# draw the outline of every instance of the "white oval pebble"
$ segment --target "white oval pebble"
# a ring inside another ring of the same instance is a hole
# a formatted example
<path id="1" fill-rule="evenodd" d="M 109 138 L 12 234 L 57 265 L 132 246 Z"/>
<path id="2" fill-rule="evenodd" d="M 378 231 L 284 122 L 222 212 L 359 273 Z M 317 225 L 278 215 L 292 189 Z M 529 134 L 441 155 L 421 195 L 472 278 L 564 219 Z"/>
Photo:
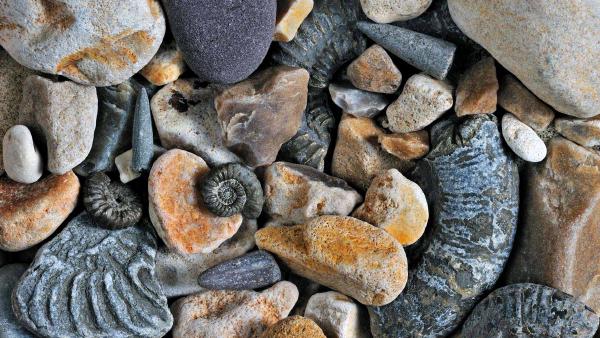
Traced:
<path id="1" fill-rule="evenodd" d="M 502 133 L 504 138 L 509 146 L 517 156 L 528 162 L 540 162 L 547 156 L 547 149 L 544 143 L 534 130 L 519 120 L 512 114 L 507 113 L 502 117 Z"/>
<path id="2" fill-rule="evenodd" d="M 43 173 L 44 164 L 41 156 L 37 148 L 34 143 L 31 133 L 27 127 L 22 125 L 15 125 L 8 130 L 4 136 L 3 141 L 3 161 L 6 173 L 14 181 L 26 184 L 30 184 L 39 180 Z"/>

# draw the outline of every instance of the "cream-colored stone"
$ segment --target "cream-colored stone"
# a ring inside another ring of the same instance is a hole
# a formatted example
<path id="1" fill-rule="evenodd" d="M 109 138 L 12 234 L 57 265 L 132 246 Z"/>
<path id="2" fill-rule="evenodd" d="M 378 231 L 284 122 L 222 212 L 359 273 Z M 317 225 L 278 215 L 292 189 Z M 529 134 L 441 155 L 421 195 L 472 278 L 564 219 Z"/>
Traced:
<path id="1" fill-rule="evenodd" d="M 534 130 L 519 120 L 513 115 L 507 112 L 502 119 L 502 134 L 506 142 L 516 155 L 528 162 L 540 162 L 546 157 L 547 151 L 546 147 L 542 139 L 536 134 Z"/>
<path id="2" fill-rule="evenodd" d="M 274 39 L 275 41 L 288 42 L 293 40 L 300 26 L 313 9 L 314 5 L 314 0 L 278 0 L 277 9 L 277 18 Z"/>
<path id="3" fill-rule="evenodd" d="M 408 20 L 417 17 L 426 11 L 431 4 L 433 0 L 361 0 L 362 9 L 368 18 L 378 23 L 388 23 Z"/>
<path id="4" fill-rule="evenodd" d="M 321 293 L 313 295 L 309 300 L 304 313 L 305 316 L 315 321 L 329 338 L 366 338 L 370 337 L 368 327 L 368 323 L 361 323 L 361 311 L 358 305 L 350 298 L 340 293 L 333 291 Z"/>

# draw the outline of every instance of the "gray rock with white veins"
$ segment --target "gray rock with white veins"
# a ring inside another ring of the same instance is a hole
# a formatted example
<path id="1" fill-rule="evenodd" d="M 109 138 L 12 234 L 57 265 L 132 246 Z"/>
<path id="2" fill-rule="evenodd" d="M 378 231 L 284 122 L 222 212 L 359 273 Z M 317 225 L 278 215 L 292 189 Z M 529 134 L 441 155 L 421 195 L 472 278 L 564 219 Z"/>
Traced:
<path id="1" fill-rule="evenodd" d="M 345 112 L 358 117 L 374 117 L 387 107 L 388 101 L 384 95 L 376 93 L 363 91 L 348 85 L 329 84 L 329 92 L 332 98 L 333 102 Z"/>
<path id="2" fill-rule="evenodd" d="M 32 338 L 34 335 L 22 327 L 18 322 L 13 313 L 11 301 L 11 295 L 13 290 L 22 274 L 27 270 L 27 264 L 11 264 L 0 268 L 0 338 Z"/>
<path id="3" fill-rule="evenodd" d="M 132 156 L 131 169 L 135 171 L 140 172 L 150 169 L 154 153 L 153 148 L 153 140 L 152 117 L 148 95 L 145 88 L 141 88 L 138 94 L 135 110 L 133 122 L 132 149 Z"/>

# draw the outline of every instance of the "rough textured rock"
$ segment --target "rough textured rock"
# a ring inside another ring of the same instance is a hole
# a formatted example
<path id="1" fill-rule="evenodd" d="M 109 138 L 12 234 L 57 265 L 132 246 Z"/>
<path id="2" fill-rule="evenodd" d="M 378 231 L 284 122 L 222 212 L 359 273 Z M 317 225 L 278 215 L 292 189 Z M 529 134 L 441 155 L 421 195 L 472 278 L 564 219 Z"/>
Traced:
<path id="1" fill-rule="evenodd" d="M 163 86 L 177 80 L 187 69 L 183 56 L 183 55 L 174 42 L 170 42 L 162 45 L 159 50 L 150 61 L 140 72 L 141 75 L 152 84 L 158 86 Z"/>
<path id="2" fill-rule="evenodd" d="M 433 149 L 426 158 L 419 162 L 414 172 L 416 181 L 425 192 L 431 210 L 430 219 L 425 236 L 416 249 L 421 258 L 411 269 L 407 286 L 403 293 L 389 305 L 370 308 L 371 330 L 376 337 L 389 336 L 395 337 L 410 336 L 434 337 L 447 335 L 457 328 L 483 294 L 493 287 L 504 267 L 511 250 L 516 229 L 519 201 L 518 172 L 516 166 L 504 148 L 498 128 L 492 117 L 485 115 L 456 124 L 451 121 L 443 121 L 433 127 L 432 136 Z"/>
<path id="3" fill-rule="evenodd" d="M 425 129 L 418 132 L 394 134 L 384 134 L 378 136 L 378 142 L 385 151 L 403 160 L 411 160 L 420 158 L 426 155 L 429 151 L 429 134 Z"/>
<path id="4" fill-rule="evenodd" d="M 598 316 L 590 309 L 576 300 L 570 295 L 552 288 L 540 285 L 526 283 L 511 285 L 495 290 L 476 306 L 463 326 L 461 336 L 470 337 L 495 337 L 500 338 L 517 337 L 593 337 L 594 333 L 598 327 Z"/>
<path id="5" fill-rule="evenodd" d="M 0 267 L 0 338 L 33 338 L 34 335 L 21 326 L 13 314 L 11 298 L 12 296 L 12 292 L 22 274 L 27 270 L 27 265 L 23 264 L 13 264 Z"/>
<path id="6" fill-rule="evenodd" d="M 211 166 L 240 161 L 238 157 L 226 148 L 223 142 L 224 134 L 219 123 L 214 106 L 214 91 L 209 88 L 202 88 L 198 80 L 181 79 L 162 88 L 151 100 L 151 107 L 154 120 L 162 146 L 168 149 L 176 148 L 192 152 L 200 156 Z"/>
<path id="7" fill-rule="evenodd" d="M 210 268 L 230 259 L 243 255 L 254 246 L 254 237 L 257 227 L 256 221 L 250 220 L 244 220 L 237 233 L 231 238 L 226 241 L 213 251 L 207 254 L 202 253 L 187 255 L 180 255 L 172 251 L 165 247 L 160 248 L 157 254 L 156 263 L 157 276 L 164 292 L 169 297 L 185 296 L 197 292 L 205 290 L 198 285 L 198 277 L 201 273 Z"/>
<path id="8" fill-rule="evenodd" d="M 140 172 L 149 170 L 152 164 L 153 152 L 153 133 L 152 118 L 148 96 L 146 89 L 142 87 L 138 93 L 134 115 L 132 135 L 132 159 L 131 168 L 135 171 Z"/>
<path id="9" fill-rule="evenodd" d="M 347 75 L 349 79 L 355 87 L 366 91 L 390 94 L 395 93 L 400 87 L 402 80 L 402 75 L 387 52 L 380 46 L 375 44 L 366 50 L 355 60 L 348 66 Z"/>
<path id="10" fill-rule="evenodd" d="M 338 127 L 338 137 L 332 160 L 332 172 L 334 176 L 341 178 L 362 191 L 366 191 L 373 177 L 385 170 L 393 168 L 398 168 L 402 173 L 414 167 L 414 163 L 402 160 L 394 156 L 389 154 L 380 147 L 377 141 L 379 136 L 386 134 L 383 130 L 377 126 L 373 120 L 366 118 L 355 118 L 345 114 Z"/>
<path id="11" fill-rule="evenodd" d="M 541 131 L 547 128 L 551 123 L 555 116 L 554 111 L 547 105 L 533 94 L 512 75 L 507 75 L 503 78 L 498 98 L 498 104 L 503 108 L 516 116 L 523 122 L 532 128 L 537 131 Z"/>
<path id="12" fill-rule="evenodd" d="M 27 185 L 0 178 L 0 249 L 13 252 L 27 249 L 41 242 L 50 236 L 62 223 L 75 208 L 80 188 L 79 180 L 73 172 L 69 172 L 61 176 L 51 175 L 33 184 Z"/>
<path id="13" fill-rule="evenodd" d="M 116 157 L 114 161 L 118 171 L 120 180 L 123 183 L 128 183 L 142 176 L 142 173 L 135 171 L 131 169 L 131 165 L 133 156 L 133 152 L 131 149 Z M 163 148 L 155 145 L 153 147 L 153 161 L 161 155 L 167 151 Z"/>
<path id="14" fill-rule="evenodd" d="M 264 184 L 266 201 L 264 210 L 270 217 L 272 222 L 280 224 L 300 224 L 314 217 L 324 215 L 335 215 L 346 216 L 350 214 L 356 205 L 362 201 L 362 197 L 343 180 L 323 173 L 311 167 L 283 162 L 276 162 L 267 168 L 264 175 Z"/>
<path id="15" fill-rule="evenodd" d="M 313 295 L 308 302 L 304 315 L 313 320 L 322 328 L 327 337 L 338 338 L 365 338 L 370 337 L 367 325 L 361 322 L 361 315 L 359 306 L 350 298 L 344 295 L 334 291 L 327 291 L 329 292 L 320 293 Z"/>
<path id="16" fill-rule="evenodd" d="M 15 60 L 29 68 L 52 74 L 61 75 L 83 84 L 98 86 L 104 86 L 121 83 L 133 75 L 149 62 L 159 48 L 166 29 L 165 21 L 160 5 L 157 0 L 141 1 L 95 0 L 63 1 L 32 0 L 6 3 L 0 10 L 4 28 L 0 33 L 0 43 Z"/>
<path id="17" fill-rule="evenodd" d="M 175 322 L 172 333 L 174 338 L 181 338 L 194 337 L 201 338 L 224 337 L 232 337 L 249 338 L 258 336 L 267 328 L 287 316 L 298 298 L 298 289 L 290 282 L 282 281 L 272 287 L 261 292 L 245 291 L 210 291 L 189 296 L 178 300 L 170 307 L 175 317 Z"/>
<path id="18" fill-rule="evenodd" d="M 456 97 L 455 110 L 458 116 L 472 115 L 477 114 L 490 114 L 496 112 L 499 86 L 494 59 L 490 57 L 486 57 L 468 69 L 459 80 L 456 92 Z"/>
<path id="19" fill-rule="evenodd" d="M 367 117 L 371 118 L 379 114 L 388 105 L 388 100 L 384 95 L 360 90 L 348 85 L 343 85 L 329 84 L 329 92 L 334 103 L 341 108 L 343 112 L 350 114 L 357 117 Z"/>
<path id="20" fill-rule="evenodd" d="M 13 309 L 18 320 L 29 330 L 39 335 L 49 337 L 154 337 L 163 335 L 170 329 L 173 319 L 167 305 L 167 301 L 155 276 L 156 240 L 145 224 L 117 231 L 98 228 L 89 216 L 84 213 L 71 220 L 62 232 L 39 250 L 34 261 L 18 283 L 13 294 Z"/>
<path id="21" fill-rule="evenodd" d="M 449 0 L 448 4 L 452 17 L 462 31 L 489 51 L 499 63 L 516 76 L 536 95 L 562 113 L 583 118 L 597 115 L 600 102 L 600 78 L 595 70 L 600 69 L 600 23 L 598 19 L 598 7 L 596 3 L 587 1 L 565 2 L 558 0 L 535 2 L 524 0 L 481 1 L 476 3 L 468 0 Z"/>
<path id="22" fill-rule="evenodd" d="M 445 82 L 434 79 L 424 74 L 417 74 L 408 79 L 401 94 L 398 99 L 389 106 L 386 113 L 389 123 L 389 128 L 395 132 L 403 133 L 421 130 L 428 126 L 441 116 L 453 106 L 453 90 L 452 86 Z"/>
<path id="23" fill-rule="evenodd" d="M 85 160 L 91 149 L 94 137 L 98 107 L 98 100 L 95 88 L 77 84 L 71 81 L 57 82 L 35 75 L 27 78 L 23 85 L 23 98 L 20 109 L 19 123 L 28 127 L 37 139 L 44 140 L 47 150 L 47 169 L 54 174 L 63 174 L 69 171 Z"/>
<path id="24" fill-rule="evenodd" d="M 502 133 L 506 142 L 513 152 L 522 159 L 528 162 L 540 162 L 546 157 L 547 151 L 546 147 L 542 139 L 536 134 L 534 130 L 519 120 L 513 115 L 507 112 L 502 119 Z"/>
<path id="25" fill-rule="evenodd" d="M 7 176 L 14 181 L 21 183 L 28 184 L 36 182 L 42 176 L 44 169 L 44 164 L 41 155 L 36 146 L 33 140 L 31 133 L 27 127 L 20 125 L 15 125 L 8 130 L 4 136 L 2 147 L 3 161 Z"/>
<path id="26" fill-rule="evenodd" d="M 588 120 L 560 118 L 555 121 L 555 127 L 558 132 L 559 133 L 566 138 L 580 145 L 588 147 L 600 147 L 600 116 Z"/>
<path id="27" fill-rule="evenodd" d="M 285 318 L 268 328 L 259 338 L 326 338 L 326 337 L 321 328 L 312 320 L 301 316 L 290 316 L 292 317 Z"/>
<path id="28" fill-rule="evenodd" d="M 599 246 L 600 240 L 600 171 L 600 154 L 580 146 L 563 138 L 559 137 L 550 141 L 548 156 L 543 164 L 530 167 L 527 192 L 525 196 L 525 210 L 516 248 L 511 262 L 508 266 L 508 280 L 513 283 L 522 282 L 532 282 L 550 286 L 571 294 L 598 312 L 600 311 L 600 267 L 597 263 L 600 256 Z"/>
<path id="29" fill-rule="evenodd" d="M 364 12 L 368 18 L 378 23 L 384 24 L 399 21 L 405 21 L 417 17 L 427 10 L 433 0 L 410 0 L 406 1 L 388 0 L 361 0 L 361 5 Z"/>
<path id="30" fill-rule="evenodd" d="M 362 221 L 350 217 L 334 216 L 320 216 L 300 225 L 285 227 L 269 227 L 259 230 L 255 237 L 257 246 L 262 249 L 273 252 L 295 273 L 350 296 L 367 305 L 381 305 L 389 303 L 397 297 L 406 285 L 407 271 L 406 256 L 402 247 L 393 237 L 382 230 Z"/>
<path id="31" fill-rule="evenodd" d="M 270 68 L 255 75 L 251 78 L 226 89 L 215 98 L 215 105 L 219 119 L 224 131 L 226 145 L 244 159 L 246 163 L 254 167 L 271 164 L 275 159 L 282 144 L 291 139 L 299 129 L 303 113 L 307 105 L 307 88 L 309 77 L 308 72 L 303 69 L 284 66 L 279 66 Z"/>
<path id="32" fill-rule="evenodd" d="M 198 190 L 203 176 L 209 172 L 209 168 L 201 158 L 191 153 L 181 150 L 175 149 L 167 152 L 158 158 L 154 163 L 148 181 L 149 205 L 149 213 L 152 223 L 158 234 L 169 248 L 181 254 L 204 253 L 209 253 L 236 233 L 242 222 L 242 216 L 238 214 L 230 217 L 219 218 L 207 210 L 204 205 Z"/>
<path id="33" fill-rule="evenodd" d="M 352 216 L 383 229 L 394 237 L 401 244 L 405 246 L 415 243 L 423 234 L 429 218 L 429 212 L 426 198 L 420 187 L 415 183 L 407 179 L 395 169 L 390 169 L 374 178 L 366 194 L 364 203 L 354 212 Z"/>
<path id="34" fill-rule="evenodd" d="M 292 41 L 301 25 L 312 10 L 314 6 L 314 0 L 277 0 L 277 15 L 274 39 L 275 41 L 286 42 Z"/>
<path id="35" fill-rule="evenodd" d="M 256 70 L 266 55 L 273 37 L 275 28 L 277 0 L 262 0 L 249 2 L 242 0 L 234 0 L 224 3 L 219 0 L 215 0 L 199 3 L 194 0 L 167 0 L 162 2 L 166 10 L 173 35 L 189 66 L 203 81 L 223 83 L 234 83 L 246 78 Z"/>

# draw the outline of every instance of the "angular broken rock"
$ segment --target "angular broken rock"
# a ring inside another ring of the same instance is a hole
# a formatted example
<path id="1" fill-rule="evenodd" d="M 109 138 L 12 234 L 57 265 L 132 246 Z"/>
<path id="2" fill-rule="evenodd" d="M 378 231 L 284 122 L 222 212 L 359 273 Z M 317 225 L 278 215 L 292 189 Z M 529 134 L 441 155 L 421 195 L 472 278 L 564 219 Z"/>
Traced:
<path id="1" fill-rule="evenodd" d="M 193 154 L 182 150 L 175 149 L 167 152 L 159 157 L 153 164 L 148 181 L 149 205 L 149 213 L 152 223 L 158 234 L 169 248 L 181 254 L 209 253 L 236 233 L 242 222 L 242 216 L 238 214 L 230 217 L 219 217 L 211 213 L 204 205 L 199 190 L 202 178 L 211 170 L 201 158 Z"/>
<path id="2" fill-rule="evenodd" d="M 161 86 L 174 82 L 187 70 L 183 55 L 174 42 L 163 44 L 159 50 L 150 61 L 140 72 L 141 75 L 154 85 Z"/>
<path id="3" fill-rule="evenodd" d="M 295 273 L 350 296 L 367 305 L 383 305 L 392 301 L 403 291 L 407 277 L 407 265 L 406 256 L 402 247 L 393 237 L 382 230 L 362 221 L 350 217 L 334 216 L 319 216 L 302 225 L 264 228 L 257 232 L 255 238 L 258 247 L 274 253 Z"/>
<path id="4" fill-rule="evenodd" d="M 378 142 L 385 151 L 403 160 L 409 160 L 418 159 L 426 155 L 429 151 L 429 134 L 427 130 L 422 130 L 415 132 L 407 133 L 387 134 L 379 135 Z"/>
<path id="5" fill-rule="evenodd" d="M 322 328 L 327 337 L 340 338 L 365 338 L 370 337 L 368 330 L 368 323 L 361 322 L 361 310 L 357 304 L 349 297 L 334 291 L 314 294 L 309 300 L 304 315 L 313 320 Z"/>
<path id="6" fill-rule="evenodd" d="M 355 87 L 366 91 L 390 94 L 395 93 L 401 85 L 402 79 L 402 75 L 385 49 L 378 45 L 374 45 L 369 48 L 348 66 L 347 75 L 349 79 Z"/>
<path id="7" fill-rule="evenodd" d="M 326 338 L 326 337 L 321 328 L 311 319 L 296 315 L 289 317 L 283 319 L 268 328 L 259 338 Z"/>
<path id="8" fill-rule="evenodd" d="M 118 171 L 120 180 L 123 183 L 128 183 L 142 176 L 142 172 L 134 171 L 131 166 L 132 163 L 133 153 L 132 149 L 131 149 L 116 157 L 114 161 Z M 164 148 L 154 145 L 153 148 L 153 160 L 156 159 L 167 151 Z"/>
<path id="9" fill-rule="evenodd" d="M 311 167 L 283 162 L 276 162 L 267 168 L 264 176 L 265 202 L 265 211 L 270 217 L 272 222 L 280 224 L 300 224 L 314 217 L 324 215 L 335 215 L 346 216 L 350 214 L 356 205 L 362 201 L 362 197 L 343 180 L 323 173 Z"/>
<path id="10" fill-rule="evenodd" d="M 429 224 L 425 236 L 415 249 L 420 258 L 417 264 L 411 268 L 408 286 L 398 298 L 386 306 L 369 308 L 372 334 L 377 337 L 430 336 L 445 336 L 457 328 L 483 294 L 492 288 L 503 270 L 512 247 L 517 225 L 519 198 L 518 172 L 515 164 L 503 146 L 497 123 L 487 114 L 456 124 L 449 119 L 434 125 L 432 132 L 432 150 L 425 159 L 420 160 L 414 172 L 415 180 L 425 192 L 431 211 Z"/>
<path id="11" fill-rule="evenodd" d="M 307 104 L 309 74 L 305 69 L 286 66 L 276 66 L 261 72 L 248 79 L 225 90 L 215 98 L 215 105 L 219 120 L 224 130 L 226 145 L 245 160 L 247 164 L 254 167 L 266 165 L 273 163 L 283 143 L 291 139 L 296 133 L 300 127 L 302 116 Z"/>
<path id="12" fill-rule="evenodd" d="M 277 17 L 274 37 L 274 41 L 288 42 L 293 40 L 298 30 L 303 22 L 313 9 L 314 4 L 314 0 L 277 0 Z"/>
<path id="13" fill-rule="evenodd" d="M 456 94 L 455 110 L 457 115 L 461 116 L 479 114 L 490 114 L 495 112 L 497 108 L 497 101 L 499 86 L 494 59 L 490 57 L 486 57 L 472 66 L 463 74 L 458 83 Z"/>
<path id="14" fill-rule="evenodd" d="M 597 254 L 600 249 L 600 170 L 600 154 L 560 137 L 550 140 L 548 156 L 544 163 L 530 168 L 527 193 L 524 199 L 525 207 L 524 217 L 511 262 L 508 266 L 508 280 L 513 283 L 530 282 L 547 285 L 569 293 L 595 310 L 600 313 L 600 268 Z"/>
<path id="15" fill-rule="evenodd" d="M 2 24 L 4 28 L 0 32 L 0 43 L 15 60 L 29 68 L 47 73 L 61 75 L 82 84 L 97 86 L 106 86 L 122 83 L 136 73 L 149 62 L 160 46 L 166 29 L 165 19 L 159 2 L 155 0 L 141 1 L 101 0 L 59 1 L 33 0 L 27 1 L 6 2 L 0 9 L 0 17 L 4 18 Z"/>
<path id="16" fill-rule="evenodd" d="M 559 118 L 555 120 L 555 127 L 558 133 L 559 133 L 566 138 L 580 145 L 588 147 L 600 147 L 600 116 L 588 120 Z"/>
<path id="17" fill-rule="evenodd" d="M 14 182 L 5 178 L 0 179 L 0 249 L 13 252 L 25 250 L 41 242 L 50 236 L 63 222 L 75 208 L 80 190 L 80 184 L 76 175 L 72 171 L 60 176 L 52 175 L 32 184 L 28 185 Z"/>
<path id="18" fill-rule="evenodd" d="M 341 108 L 343 112 L 350 114 L 357 117 L 366 117 L 371 118 L 379 114 L 387 106 L 388 102 L 387 98 L 383 95 L 375 93 L 367 92 L 357 89 L 347 85 L 343 85 L 329 84 L 329 92 L 334 103 Z"/>
<path id="19" fill-rule="evenodd" d="M 172 330 L 173 338 L 182 338 L 195 337 L 199 338 L 228 337 L 250 338 L 257 337 L 269 327 L 288 315 L 298 298 L 298 290 L 294 284 L 286 281 L 282 281 L 261 292 L 247 291 L 209 291 L 189 296 L 178 300 L 170 307 L 175 318 L 175 322 Z"/>
<path id="20" fill-rule="evenodd" d="M 507 111 L 513 114 L 523 122 L 538 132 L 547 128 L 551 123 L 555 116 L 554 111 L 547 105 L 532 93 L 512 75 L 508 74 L 503 78 L 498 96 L 498 104 Z"/>

